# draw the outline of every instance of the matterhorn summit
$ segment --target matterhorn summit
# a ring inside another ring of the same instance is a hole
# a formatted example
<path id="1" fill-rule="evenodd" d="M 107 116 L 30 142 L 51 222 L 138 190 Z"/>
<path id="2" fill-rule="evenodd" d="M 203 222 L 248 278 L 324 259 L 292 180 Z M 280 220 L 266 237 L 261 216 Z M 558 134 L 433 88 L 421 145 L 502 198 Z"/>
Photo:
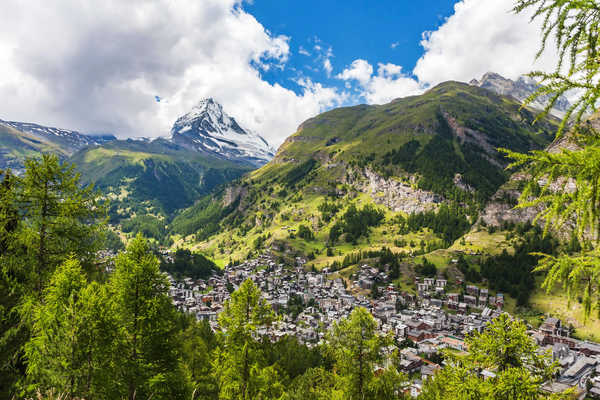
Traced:
<path id="1" fill-rule="evenodd" d="M 248 129 L 241 127 L 234 118 L 228 115 L 220 104 L 210 97 L 200 101 L 191 111 L 177 119 L 171 130 L 172 141 L 187 148 L 200 152 L 205 153 L 229 160 L 243 160 L 258 166 L 264 165 L 273 158 L 275 151 L 264 138 Z"/>

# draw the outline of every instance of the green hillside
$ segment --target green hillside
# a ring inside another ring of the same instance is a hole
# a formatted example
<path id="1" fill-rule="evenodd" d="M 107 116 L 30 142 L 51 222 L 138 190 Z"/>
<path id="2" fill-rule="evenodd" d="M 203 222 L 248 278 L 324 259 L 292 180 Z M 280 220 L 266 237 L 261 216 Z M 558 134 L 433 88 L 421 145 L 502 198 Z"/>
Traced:
<path id="1" fill-rule="evenodd" d="M 68 155 L 67 151 L 56 144 L 42 139 L 28 133 L 19 131 L 9 126 L 0 124 L 0 169 L 5 168 L 10 168 L 18 170 L 22 168 L 24 159 L 38 154 L 41 152 L 52 152 L 64 157 Z"/>
<path id="2" fill-rule="evenodd" d="M 239 164 L 210 157 L 186 150 L 169 142 L 161 140 L 150 142 L 128 140 L 111 142 L 98 147 L 87 148 L 75 154 L 70 160 L 76 164 L 84 183 L 93 183 L 110 201 L 110 224 L 119 225 L 126 231 L 141 232 L 161 240 L 165 237 L 165 225 L 173 212 L 179 209 L 191 206 L 197 198 L 207 194 L 217 186 L 237 178 L 251 169 L 247 164 Z"/>
<path id="3" fill-rule="evenodd" d="M 398 252 L 415 255 L 429 254 L 441 266 L 457 254 L 451 247 L 471 226 L 488 200 L 509 177 L 504 170 L 507 163 L 495 149 L 505 147 L 519 151 L 542 148 L 550 142 L 557 125 L 555 119 L 545 119 L 532 126 L 535 114 L 510 98 L 458 82 L 448 82 L 431 89 L 423 95 L 399 99 L 384 105 L 347 107 L 330 111 L 304 122 L 294 134 L 287 139 L 272 162 L 246 176 L 243 180 L 206 197 L 174 218 L 170 228 L 177 245 L 203 249 L 223 264 L 231 260 L 243 258 L 264 248 L 279 249 L 282 253 L 307 256 L 317 268 L 341 262 L 349 252 L 379 249 L 384 246 Z M 382 218 L 369 222 L 370 208 L 378 210 Z"/>

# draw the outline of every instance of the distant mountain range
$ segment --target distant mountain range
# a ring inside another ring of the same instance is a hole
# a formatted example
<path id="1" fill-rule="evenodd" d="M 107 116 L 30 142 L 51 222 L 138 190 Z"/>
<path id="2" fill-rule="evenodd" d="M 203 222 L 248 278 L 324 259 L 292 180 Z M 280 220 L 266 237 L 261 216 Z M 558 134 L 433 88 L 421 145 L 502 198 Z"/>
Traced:
<path id="1" fill-rule="evenodd" d="M 481 80 L 470 83 L 445 82 L 419 96 L 397 99 L 386 105 L 363 105 L 334 109 L 306 121 L 284 143 L 277 152 L 259 135 L 243 127 L 212 98 L 203 99 L 187 113 L 176 120 L 167 138 L 118 140 L 113 136 L 89 136 L 73 131 L 20 122 L 0 121 L 0 168 L 10 167 L 18 171 L 26 157 L 45 152 L 53 152 L 76 164 L 85 183 L 94 183 L 111 201 L 111 222 L 116 225 L 144 217 L 163 233 L 161 240 L 171 234 L 186 237 L 193 233 L 200 241 L 220 231 L 226 233 L 242 227 L 263 226 L 272 217 L 287 222 L 285 213 L 280 216 L 271 209 L 284 199 L 294 209 L 310 209 L 302 197 L 329 196 L 336 198 L 378 192 L 371 200 L 395 212 L 415 213 L 425 211 L 446 198 L 485 204 L 510 177 L 505 171 L 506 159 L 495 150 L 500 146 L 519 151 L 544 148 L 552 140 L 557 119 L 549 117 L 539 122 L 534 129 L 531 125 L 537 111 L 531 108 L 520 108 L 520 103 L 538 87 L 523 77 L 515 82 L 489 72 Z M 252 176 L 217 193 L 213 190 L 236 179 L 261 166 Z M 263 197 L 274 190 L 282 192 L 277 201 Z M 234 257 L 250 250 L 245 246 L 235 246 Z M 563 111 L 569 106 L 565 98 L 557 104 Z M 170 224 L 170 234 L 165 231 L 165 225 Z"/>
<path id="2" fill-rule="evenodd" d="M 46 152 L 57 154 L 63 159 L 76 164 L 84 183 L 94 183 L 111 201 L 111 221 L 118 224 L 122 219 L 129 220 L 132 213 L 138 216 L 149 214 L 167 217 L 177 210 L 192 205 L 197 198 L 208 193 L 217 186 L 237 178 L 245 173 L 265 164 L 273 157 L 274 151 L 262 137 L 240 126 L 235 119 L 224 112 L 223 107 L 211 98 L 201 101 L 188 113 L 176 120 L 171 131 L 171 137 L 153 139 L 141 137 L 119 140 L 112 135 L 86 135 L 76 131 L 51 127 L 30 123 L 0 120 L 0 169 L 10 168 L 19 175 L 22 171 L 25 159 Z"/>
<path id="3" fill-rule="evenodd" d="M 153 139 L 140 137 L 126 140 L 127 143 L 138 142 L 138 147 L 145 143 L 152 148 L 158 147 L 149 145 L 154 142 L 165 145 L 169 142 L 189 151 L 195 152 L 204 157 L 219 159 L 254 168 L 264 165 L 273 158 L 275 151 L 262 136 L 242 127 L 235 119 L 226 113 L 221 105 L 211 98 L 202 100 L 188 113 L 177 119 L 172 128 L 170 138 Z M 18 173 L 23 167 L 24 158 L 42 152 L 53 152 L 66 159 L 84 148 L 104 146 L 111 142 L 119 142 L 114 135 L 88 135 L 72 130 L 44 126 L 32 123 L 0 120 L 0 168 L 11 168 Z"/>
<path id="4" fill-rule="evenodd" d="M 506 96 L 511 96 L 520 102 L 524 101 L 539 88 L 539 84 L 531 78 L 526 76 L 521 76 L 515 81 L 505 78 L 498 74 L 493 72 L 487 72 L 480 80 L 474 79 L 470 81 L 471 85 L 490 90 L 498 94 Z M 560 96 L 551 111 L 555 115 L 559 117 L 563 116 L 571 105 L 568 99 L 564 96 Z M 548 94 L 540 97 L 533 102 L 528 106 L 538 109 L 543 110 L 551 98 Z"/>

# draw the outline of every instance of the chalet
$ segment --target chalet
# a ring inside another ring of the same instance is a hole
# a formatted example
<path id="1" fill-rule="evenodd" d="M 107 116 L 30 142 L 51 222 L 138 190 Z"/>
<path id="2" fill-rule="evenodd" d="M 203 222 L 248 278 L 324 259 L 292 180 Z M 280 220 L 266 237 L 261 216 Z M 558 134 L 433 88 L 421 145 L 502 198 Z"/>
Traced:
<path id="1" fill-rule="evenodd" d="M 477 297 L 479 294 L 479 288 L 476 286 L 472 285 L 468 285 L 466 288 L 466 290 L 469 295 Z"/>
<path id="2" fill-rule="evenodd" d="M 539 329 L 541 332 L 547 335 L 556 335 L 560 329 L 561 327 L 561 322 L 558 318 L 548 317 L 542 324 Z"/>
<path id="3" fill-rule="evenodd" d="M 453 336 L 445 336 L 440 339 L 441 343 L 446 345 L 449 348 L 460 351 L 466 351 L 467 349 L 466 345 L 464 341 Z"/>
<path id="4" fill-rule="evenodd" d="M 476 307 L 477 305 L 477 298 L 474 296 L 469 295 L 465 295 L 463 298 L 465 303 L 469 306 L 472 307 Z"/>

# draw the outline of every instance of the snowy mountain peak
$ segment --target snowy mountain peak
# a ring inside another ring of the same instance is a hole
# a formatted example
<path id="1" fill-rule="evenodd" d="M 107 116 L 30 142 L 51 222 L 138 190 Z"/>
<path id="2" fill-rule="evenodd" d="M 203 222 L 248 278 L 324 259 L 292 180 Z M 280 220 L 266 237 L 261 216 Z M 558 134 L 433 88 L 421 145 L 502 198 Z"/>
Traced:
<path id="1" fill-rule="evenodd" d="M 222 106 L 212 98 L 205 98 L 196 104 L 189 112 L 177 119 L 171 130 L 172 141 L 193 150 L 218 156 L 226 159 L 247 161 L 259 166 L 265 164 L 273 158 L 275 152 L 261 136 L 247 129 L 242 128 L 233 117 L 231 117 L 224 111 Z"/>

